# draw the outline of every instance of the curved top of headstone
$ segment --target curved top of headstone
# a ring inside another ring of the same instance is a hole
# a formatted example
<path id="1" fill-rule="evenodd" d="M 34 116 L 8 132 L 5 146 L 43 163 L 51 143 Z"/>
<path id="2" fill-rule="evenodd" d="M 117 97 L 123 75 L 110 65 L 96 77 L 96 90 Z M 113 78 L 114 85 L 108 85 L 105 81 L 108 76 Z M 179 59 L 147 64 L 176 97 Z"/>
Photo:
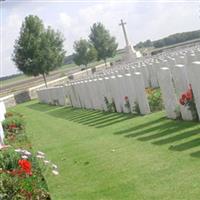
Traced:
<path id="1" fill-rule="evenodd" d="M 185 66 L 182 64 L 179 64 L 175 65 L 175 66 L 180 68 Z"/>

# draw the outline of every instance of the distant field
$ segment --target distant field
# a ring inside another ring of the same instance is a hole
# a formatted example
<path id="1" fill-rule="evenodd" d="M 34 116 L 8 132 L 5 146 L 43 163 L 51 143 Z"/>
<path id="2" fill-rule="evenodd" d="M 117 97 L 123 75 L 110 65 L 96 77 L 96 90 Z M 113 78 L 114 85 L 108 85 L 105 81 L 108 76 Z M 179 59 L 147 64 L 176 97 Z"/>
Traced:
<path id="1" fill-rule="evenodd" d="M 1 87 L 4 86 L 8 85 L 12 83 L 19 82 L 22 80 L 27 80 L 31 78 L 32 77 L 27 76 L 23 74 L 21 75 L 20 75 L 16 77 L 12 77 L 5 80 L 1 80 L 0 83 Z M 60 71 L 61 73 L 66 70 L 66 68 L 74 67 L 76 65 L 74 64 L 69 64 L 67 65 L 63 65 L 61 68 L 54 71 L 52 72 L 56 72 Z"/>
<path id="2" fill-rule="evenodd" d="M 0 82 L 0 86 L 1 88 L 14 83 L 20 83 L 20 81 L 28 80 L 32 78 L 22 74 L 23 75 L 20 75 L 16 77 L 12 77 L 6 80 L 1 80 Z M 66 69 L 68 69 L 72 68 L 76 66 L 73 62 L 72 64 L 68 64 L 64 65 L 60 68 L 50 73 L 50 75 L 54 75 L 52 74 L 60 72 L 60 77 L 64 76 L 66 71 Z M 115 57 L 111 58 L 108 59 L 107 62 L 112 62 L 120 59 L 121 58 L 121 54 L 116 55 Z M 94 62 L 90 64 L 89 63 L 89 67 L 91 67 L 91 68 L 96 66 L 97 65 L 104 63 L 103 61 L 96 61 Z"/>
<path id="3" fill-rule="evenodd" d="M 29 78 L 25 75 L 22 74 L 16 77 L 13 77 L 5 80 L 1 80 L 0 82 L 2 87 L 3 86 L 4 86 L 11 83 L 19 81 L 23 79 L 24 81 L 24 79 L 28 79 Z"/>

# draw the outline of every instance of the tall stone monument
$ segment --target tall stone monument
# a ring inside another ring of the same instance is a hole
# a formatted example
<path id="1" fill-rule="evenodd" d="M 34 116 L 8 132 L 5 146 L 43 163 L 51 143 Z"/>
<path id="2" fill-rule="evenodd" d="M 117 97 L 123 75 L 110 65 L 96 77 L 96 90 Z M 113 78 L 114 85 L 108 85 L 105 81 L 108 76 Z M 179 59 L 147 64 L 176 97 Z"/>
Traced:
<path id="1" fill-rule="evenodd" d="M 134 46 L 129 43 L 125 27 L 126 23 L 121 19 L 121 23 L 118 25 L 122 26 L 123 33 L 124 35 L 126 47 L 125 45 L 125 51 L 123 59 L 123 61 L 127 63 L 130 62 L 134 62 L 136 59 L 137 58 L 142 56 L 140 52 L 138 51 L 134 51 L 136 50 L 132 47 Z"/>

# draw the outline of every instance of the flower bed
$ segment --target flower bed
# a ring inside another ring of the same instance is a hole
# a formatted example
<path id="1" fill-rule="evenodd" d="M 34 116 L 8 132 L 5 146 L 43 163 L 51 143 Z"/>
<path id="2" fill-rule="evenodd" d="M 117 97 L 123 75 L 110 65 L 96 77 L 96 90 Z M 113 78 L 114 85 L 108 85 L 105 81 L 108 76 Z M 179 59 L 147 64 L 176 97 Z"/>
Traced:
<path id="1" fill-rule="evenodd" d="M 9 122 L 14 120 L 12 118 L 17 116 L 14 113 L 13 115 L 9 114 L 4 122 L 4 131 L 11 131 L 15 136 L 15 140 L 6 139 L 5 142 L 6 143 L 5 148 L 2 148 L 0 152 L 0 199 L 5 200 L 15 200 L 19 199 L 26 200 L 44 200 L 51 199 L 46 182 L 43 175 L 51 172 L 54 175 L 59 175 L 58 171 L 57 166 L 49 161 L 44 153 L 40 151 L 34 153 L 24 131 L 22 135 L 12 129 Z M 22 123 L 15 123 L 16 127 L 14 127 L 12 123 L 13 128 L 19 127 L 24 129 L 24 124 L 22 127 Z M 22 117 L 21 115 L 17 117 Z"/>

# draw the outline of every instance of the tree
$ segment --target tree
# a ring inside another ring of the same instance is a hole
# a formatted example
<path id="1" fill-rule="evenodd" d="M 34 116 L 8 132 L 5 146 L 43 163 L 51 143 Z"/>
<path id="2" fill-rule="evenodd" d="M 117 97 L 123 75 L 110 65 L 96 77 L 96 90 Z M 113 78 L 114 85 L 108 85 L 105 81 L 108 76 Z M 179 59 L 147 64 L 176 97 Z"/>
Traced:
<path id="1" fill-rule="evenodd" d="M 99 60 L 103 59 L 106 66 L 106 61 L 108 57 L 112 57 L 116 55 L 116 52 L 118 45 L 116 42 L 116 39 L 110 35 L 109 31 L 105 29 L 104 25 L 100 23 L 94 23 L 92 27 L 91 28 L 91 32 L 89 36 L 91 42 L 95 48 L 97 52 L 97 59 Z"/>
<path id="2" fill-rule="evenodd" d="M 80 39 L 79 41 L 75 41 L 74 44 L 74 49 L 76 53 L 74 55 L 74 62 L 78 65 L 85 65 L 87 67 L 88 64 L 92 61 L 96 59 L 97 55 L 96 49 L 93 46 L 93 45 L 86 40 L 84 39 Z"/>
<path id="3" fill-rule="evenodd" d="M 63 61 L 65 54 L 65 52 L 63 48 L 63 44 L 64 40 L 60 32 L 54 31 L 51 27 L 45 28 L 41 19 L 37 16 L 29 15 L 25 19 L 20 30 L 20 34 L 19 38 L 15 42 L 13 56 L 13 60 L 20 71 L 29 76 L 35 76 L 42 75 L 46 86 L 47 87 L 46 75 L 51 71 L 58 67 L 62 66 Z"/>

